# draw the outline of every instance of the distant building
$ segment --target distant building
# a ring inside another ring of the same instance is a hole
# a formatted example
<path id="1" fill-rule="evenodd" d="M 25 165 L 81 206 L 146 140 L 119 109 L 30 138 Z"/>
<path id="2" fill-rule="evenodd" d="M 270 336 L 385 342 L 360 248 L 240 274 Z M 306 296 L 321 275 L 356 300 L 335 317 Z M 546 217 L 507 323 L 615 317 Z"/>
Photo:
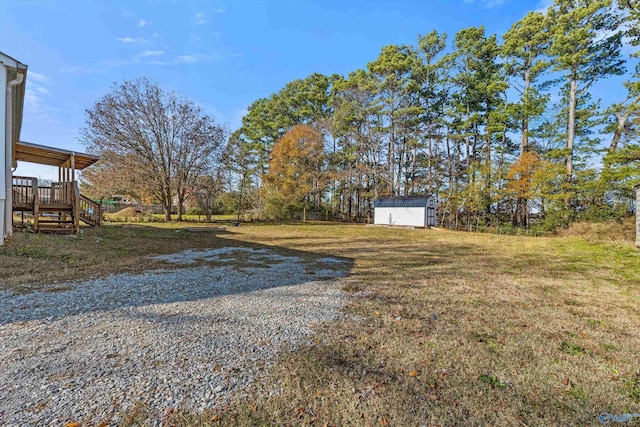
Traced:
<path id="1" fill-rule="evenodd" d="M 401 226 L 426 227 L 436 226 L 436 201 L 434 195 L 428 195 L 424 196 L 410 196 L 382 197 L 377 200 L 374 205 L 374 224 L 378 225 Z"/>

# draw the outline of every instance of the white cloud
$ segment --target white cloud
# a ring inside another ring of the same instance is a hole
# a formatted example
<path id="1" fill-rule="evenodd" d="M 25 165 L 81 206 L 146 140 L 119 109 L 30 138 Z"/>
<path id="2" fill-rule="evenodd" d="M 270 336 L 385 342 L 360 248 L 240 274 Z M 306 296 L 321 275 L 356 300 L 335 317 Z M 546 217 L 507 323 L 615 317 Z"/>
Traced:
<path id="1" fill-rule="evenodd" d="M 38 82 L 47 82 L 50 80 L 49 77 L 45 76 L 46 75 L 40 74 L 32 71 L 28 71 L 28 76 L 30 80 L 34 80 Z"/>
<path id="2" fill-rule="evenodd" d="M 114 60 L 105 60 L 99 61 L 104 65 L 105 65 L 109 67 L 117 67 L 130 64 L 134 62 L 136 62 L 136 60 L 127 60 L 118 59 Z"/>
<path id="3" fill-rule="evenodd" d="M 51 79 L 45 75 L 34 72 L 29 72 L 27 77 L 29 81 L 26 86 L 24 102 L 26 112 L 33 114 L 39 121 L 54 122 L 51 114 L 58 111 L 54 108 L 48 106 L 45 98 L 52 94 L 47 85 L 51 83 Z"/>
<path id="4" fill-rule="evenodd" d="M 177 62 L 188 63 L 192 63 L 197 61 L 197 59 L 195 56 L 187 55 L 181 55 L 183 56 L 178 56 L 176 59 Z"/>
<path id="5" fill-rule="evenodd" d="M 553 5 L 554 1 L 552 0 L 540 0 L 538 3 L 537 7 L 535 10 L 535 12 L 546 14 L 547 10 Z"/>
<path id="6" fill-rule="evenodd" d="M 242 118 L 246 115 L 248 114 L 248 108 L 244 108 L 235 111 L 231 118 L 231 122 L 230 125 L 235 129 L 239 128 L 242 123 Z"/>
<path id="7" fill-rule="evenodd" d="M 203 54 L 199 53 L 175 56 L 167 55 L 165 51 L 159 50 L 145 50 L 127 59 L 102 60 L 101 63 L 109 67 L 119 67 L 131 64 L 142 63 L 150 65 L 167 65 L 190 64 L 209 62 L 220 59 L 222 55 L 216 54 Z"/>
<path id="8" fill-rule="evenodd" d="M 510 2 L 510 0 L 478 0 L 478 1 L 482 7 L 487 8 L 491 8 Z M 465 4 L 470 4 L 475 2 L 477 0 L 463 0 L 464 5 Z"/>
<path id="9" fill-rule="evenodd" d="M 31 89 L 26 89 L 25 94 L 24 103 L 26 108 L 34 111 L 38 111 L 41 107 L 42 103 L 41 97 L 37 93 Z"/>
<path id="10" fill-rule="evenodd" d="M 27 85 L 25 93 L 25 105 L 34 111 L 40 112 L 44 110 L 44 103 L 43 96 L 49 95 L 52 93 L 46 88 L 34 85 Z"/>
<path id="11" fill-rule="evenodd" d="M 196 24 L 200 25 L 208 23 L 207 22 L 206 20 L 203 13 L 197 13 L 196 16 Z"/>
<path id="12" fill-rule="evenodd" d="M 152 22 L 147 21 L 143 19 L 140 19 L 138 23 L 139 28 L 140 27 L 144 27 L 152 24 L 150 23 Z"/>
<path id="13" fill-rule="evenodd" d="M 128 37 L 117 38 L 118 41 L 125 43 L 135 43 L 148 44 L 151 43 L 147 40 L 143 38 L 139 38 L 135 39 L 127 36 Z"/>
<path id="14" fill-rule="evenodd" d="M 215 10 L 215 13 L 223 13 L 226 11 L 222 8 L 219 8 Z"/>
<path id="15" fill-rule="evenodd" d="M 181 55 L 175 58 L 175 64 L 183 63 L 211 62 L 215 60 L 219 60 L 221 57 L 221 55 L 217 54 L 201 54 Z"/>
<path id="16" fill-rule="evenodd" d="M 39 94 L 45 95 L 49 95 L 51 94 L 50 90 L 44 87 L 39 86 L 35 86 L 37 87 L 34 87 L 34 91 Z"/>
<path id="17" fill-rule="evenodd" d="M 145 50 L 138 55 L 144 57 L 153 56 L 159 56 L 164 54 L 165 52 L 161 50 Z"/>
<path id="18" fill-rule="evenodd" d="M 75 65 L 71 65 L 71 66 L 63 68 L 58 68 L 58 72 L 62 74 L 87 74 L 94 73 L 95 71 L 87 67 Z"/>

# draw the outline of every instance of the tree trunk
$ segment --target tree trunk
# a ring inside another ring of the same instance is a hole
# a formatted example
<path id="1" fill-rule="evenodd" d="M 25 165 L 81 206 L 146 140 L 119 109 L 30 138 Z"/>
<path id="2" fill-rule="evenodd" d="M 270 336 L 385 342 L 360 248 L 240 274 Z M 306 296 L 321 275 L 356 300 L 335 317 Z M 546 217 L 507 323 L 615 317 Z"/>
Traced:
<path id="1" fill-rule="evenodd" d="M 521 127 L 522 137 L 521 135 L 520 154 L 521 159 L 523 155 L 528 149 L 529 141 L 528 143 L 529 130 L 529 118 L 526 112 L 523 112 L 523 117 Z M 525 84 L 523 97 L 525 101 L 523 104 L 523 109 L 527 108 L 529 100 L 530 76 L 530 70 L 527 68 L 525 71 Z"/>
<path id="2" fill-rule="evenodd" d="M 520 146 L 520 158 L 528 149 L 528 118 L 524 117 L 522 121 L 521 130 L 522 134 Z"/>
<path id="3" fill-rule="evenodd" d="M 164 184 L 165 184 L 163 199 L 165 211 L 165 221 L 169 222 L 171 219 L 172 196 L 171 191 L 171 184 L 170 177 L 165 176 L 165 180 Z"/>
<path id="4" fill-rule="evenodd" d="M 528 200 L 523 197 L 518 197 L 516 204 L 516 216 L 514 225 L 519 226 L 526 227 L 527 225 L 526 217 L 527 211 Z M 521 126 L 521 130 L 522 134 L 520 146 L 520 160 L 528 149 L 528 118 L 525 116 L 522 120 Z"/>
<path id="5" fill-rule="evenodd" d="M 567 136 L 567 143 L 566 168 L 567 182 L 571 182 L 573 174 L 573 158 L 574 152 L 575 130 L 575 121 L 577 97 L 577 84 L 576 80 L 572 78 L 570 82 L 570 89 L 569 110 Z"/>
<path id="6" fill-rule="evenodd" d="M 237 222 L 240 222 L 243 209 L 243 198 L 245 189 L 246 173 L 245 173 L 240 184 L 240 188 L 238 201 L 238 205 Z"/>
<path id="7" fill-rule="evenodd" d="M 600 196 L 604 201 L 606 190 L 606 180 L 611 168 L 611 164 L 607 157 L 615 152 L 620 141 L 627 121 L 631 112 L 627 111 L 626 113 L 617 112 L 616 116 L 617 120 L 617 125 L 614 131 L 613 137 L 606 155 L 603 157 L 603 168 L 600 175 L 601 192 Z"/>
<path id="8" fill-rule="evenodd" d="M 184 196 L 178 195 L 177 212 L 177 221 L 182 221 L 183 219 L 183 212 L 182 214 L 184 201 Z"/>
<path id="9" fill-rule="evenodd" d="M 391 129 L 389 142 L 388 155 L 388 166 L 389 182 L 388 186 L 390 195 L 394 196 L 395 184 L 394 180 L 395 176 L 395 166 L 394 168 L 395 161 L 395 137 L 394 132 L 395 132 L 393 120 L 392 119 L 391 125 Z"/>
<path id="10" fill-rule="evenodd" d="M 165 195 L 163 202 L 165 215 L 165 221 L 170 223 L 171 219 L 171 198 Z"/>

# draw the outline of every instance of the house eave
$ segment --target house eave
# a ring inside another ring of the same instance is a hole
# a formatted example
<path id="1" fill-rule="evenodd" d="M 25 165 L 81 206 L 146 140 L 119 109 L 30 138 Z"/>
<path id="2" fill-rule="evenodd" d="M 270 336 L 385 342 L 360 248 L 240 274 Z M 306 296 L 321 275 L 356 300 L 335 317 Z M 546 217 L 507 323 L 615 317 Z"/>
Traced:
<path id="1" fill-rule="evenodd" d="M 5 54 L 0 51 L 0 63 L 7 69 L 7 82 L 4 82 L 5 89 L 7 84 L 17 78 L 19 73 L 23 75 L 23 80 L 20 84 L 15 86 L 12 91 L 13 100 L 12 101 L 12 133 L 11 137 L 13 145 L 20 140 L 26 85 L 28 66 Z M 15 155 L 15 146 L 12 152 L 12 167 L 16 168 L 17 162 Z"/>

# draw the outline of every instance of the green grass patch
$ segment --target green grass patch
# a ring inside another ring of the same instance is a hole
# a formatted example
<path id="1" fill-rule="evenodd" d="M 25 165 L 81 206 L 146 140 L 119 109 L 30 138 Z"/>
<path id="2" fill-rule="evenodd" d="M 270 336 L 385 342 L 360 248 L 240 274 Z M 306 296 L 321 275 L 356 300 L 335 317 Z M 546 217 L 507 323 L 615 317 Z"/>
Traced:
<path id="1" fill-rule="evenodd" d="M 507 387 L 507 384 L 499 380 L 496 376 L 487 374 L 480 374 L 479 379 L 482 383 L 486 384 L 491 388 L 493 389 L 498 388 L 503 388 Z"/>
<path id="2" fill-rule="evenodd" d="M 588 354 L 588 352 L 585 348 L 578 345 L 569 341 L 562 341 L 561 345 L 560 346 L 560 350 L 564 353 L 577 356 L 581 355 Z"/>

